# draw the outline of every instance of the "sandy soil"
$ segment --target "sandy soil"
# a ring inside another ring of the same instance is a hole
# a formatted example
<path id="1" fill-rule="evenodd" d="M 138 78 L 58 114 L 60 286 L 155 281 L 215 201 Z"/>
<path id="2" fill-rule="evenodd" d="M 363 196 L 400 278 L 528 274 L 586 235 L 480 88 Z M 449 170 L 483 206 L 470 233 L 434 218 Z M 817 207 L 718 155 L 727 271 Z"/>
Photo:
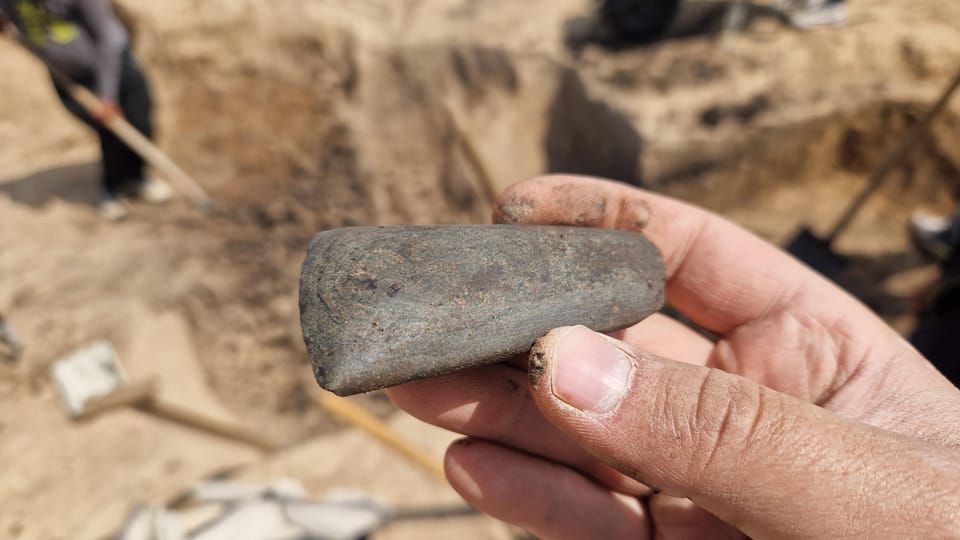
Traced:
<path id="1" fill-rule="evenodd" d="M 358 432 L 343 429 L 314 404 L 297 318 L 297 277 L 304 247 L 315 231 L 342 225 L 475 222 L 488 220 L 491 194 L 522 178 L 550 171 L 603 175 L 648 186 L 707 206 L 782 244 L 804 223 L 823 233 L 895 142 L 906 133 L 960 63 L 960 5 L 931 1 L 853 0 L 849 27 L 800 33 L 760 17 L 742 35 L 689 37 L 633 49 L 611 49 L 591 40 L 588 0 L 509 2 L 505 0 L 320 0 L 257 2 L 250 0 L 124 0 L 138 21 L 136 48 L 154 83 L 161 146 L 215 195 L 219 209 L 206 217 L 180 201 L 160 208 L 137 205 L 132 219 L 115 225 L 97 217 L 97 141 L 60 108 L 41 67 L 7 41 L 0 42 L 0 306 L 28 346 L 20 362 L 0 362 L 0 459 L 0 536 L 16 539 L 100 538 L 116 529 L 133 503 L 169 501 L 198 479 L 230 467 L 239 478 L 271 480 L 284 475 L 298 478 L 318 497 L 337 486 L 357 487 L 392 504 L 449 505 L 458 497 Z M 903 225 L 916 206 L 949 212 L 960 176 L 960 99 L 869 204 L 837 246 L 863 263 L 844 283 L 903 331 L 910 327 L 909 296 L 930 271 L 909 249 Z M 131 376 L 158 375 L 168 398 L 248 425 L 296 446 L 272 458 L 126 410 L 78 426 L 65 420 L 48 371 L 57 357 L 100 337 L 112 340 Z M 473 518 L 391 526 L 378 537 L 502 538 L 509 533 L 489 519 Z M 380 394 L 357 399 L 438 459 L 451 435 L 419 424 L 394 410 Z"/>

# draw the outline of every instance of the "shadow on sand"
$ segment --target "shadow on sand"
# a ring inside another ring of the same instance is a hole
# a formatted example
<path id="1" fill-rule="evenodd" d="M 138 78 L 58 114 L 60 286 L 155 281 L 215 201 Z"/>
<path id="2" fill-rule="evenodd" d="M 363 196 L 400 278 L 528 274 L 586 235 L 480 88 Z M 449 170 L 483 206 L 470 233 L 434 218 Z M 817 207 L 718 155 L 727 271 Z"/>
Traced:
<path id="1" fill-rule="evenodd" d="M 859 299 L 880 316 L 887 320 L 912 313 L 916 300 L 913 295 L 893 295 L 884 290 L 884 282 L 894 276 L 920 268 L 931 266 L 931 262 L 914 250 L 908 250 L 903 252 L 866 256 L 861 255 L 847 256 L 848 269 L 836 278 L 836 283 Z"/>
<path id="2" fill-rule="evenodd" d="M 101 166 L 99 161 L 83 163 L 76 163 L 37 171 L 25 176 L 14 178 L 0 179 L 0 195 L 5 196 L 16 202 L 39 208 L 55 199 L 92 206 L 96 206 L 102 198 L 101 175 Z"/>
<path id="3" fill-rule="evenodd" d="M 578 75 L 573 70 L 565 70 L 549 110 L 548 126 L 544 142 L 548 173 L 582 174 L 609 178 L 635 185 L 641 185 L 641 161 L 644 144 L 642 137 L 625 114 L 603 101 L 592 98 Z"/>

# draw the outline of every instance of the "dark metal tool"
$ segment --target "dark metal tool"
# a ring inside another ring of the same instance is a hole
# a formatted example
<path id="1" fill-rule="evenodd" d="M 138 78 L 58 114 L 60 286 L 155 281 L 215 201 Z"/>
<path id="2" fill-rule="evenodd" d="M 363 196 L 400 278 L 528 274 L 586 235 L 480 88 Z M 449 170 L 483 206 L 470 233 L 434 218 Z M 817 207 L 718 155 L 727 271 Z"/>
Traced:
<path id="1" fill-rule="evenodd" d="M 664 273 L 662 258 L 656 247 L 639 233 L 584 228 L 499 225 L 436 226 L 383 228 L 343 228 L 320 233 L 311 241 L 301 274 L 300 304 L 302 331 L 319 385 L 343 396 L 504 360 L 528 351 L 534 341 L 551 329 L 578 323 L 603 332 L 633 325 L 659 309 L 663 301 Z"/>

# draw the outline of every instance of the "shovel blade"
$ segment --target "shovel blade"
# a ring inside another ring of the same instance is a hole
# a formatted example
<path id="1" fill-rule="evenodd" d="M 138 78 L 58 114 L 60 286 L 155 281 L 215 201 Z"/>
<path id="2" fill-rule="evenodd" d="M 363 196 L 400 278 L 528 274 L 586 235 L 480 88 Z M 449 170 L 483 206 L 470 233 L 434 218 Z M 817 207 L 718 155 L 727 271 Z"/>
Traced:
<path id="1" fill-rule="evenodd" d="M 602 332 L 627 327 L 657 311 L 663 304 L 664 271 L 661 255 L 655 246 L 639 233 L 567 227 L 543 227 L 504 225 L 455 225 L 441 226 L 381 228 L 363 227 L 337 229 L 321 233 L 312 240 L 301 273 L 300 305 L 303 336 L 320 386 L 340 395 L 355 394 L 503 360 L 527 352 L 535 340 L 554 327 L 581 324 Z"/>
<path id="2" fill-rule="evenodd" d="M 78 418 L 84 414 L 87 403 L 107 395 L 125 386 L 125 377 L 117 359 L 117 353 L 111 343 L 101 340 L 82 348 L 55 362 L 52 368 L 52 373 L 67 412 L 73 418 Z"/>

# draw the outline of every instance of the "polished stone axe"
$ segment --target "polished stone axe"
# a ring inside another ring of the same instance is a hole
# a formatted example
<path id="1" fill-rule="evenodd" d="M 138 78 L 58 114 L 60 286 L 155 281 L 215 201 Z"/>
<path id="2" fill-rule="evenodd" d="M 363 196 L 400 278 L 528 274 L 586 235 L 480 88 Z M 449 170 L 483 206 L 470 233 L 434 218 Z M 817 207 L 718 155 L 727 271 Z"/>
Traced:
<path id="1" fill-rule="evenodd" d="M 631 326 L 658 310 L 663 303 L 664 271 L 662 258 L 656 247 L 639 233 L 588 228 L 502 225 L 450 225 L 398 227 L 349 227 L 322 232 L 311 241 L 302 270 L 300 296 L 301 324 L 306 345 L 319 385 L 339 395 L 355 394 L 500 361 L 528 351 L 535 340 L 555 327 L 580 324 L 602 332 Z"/>

